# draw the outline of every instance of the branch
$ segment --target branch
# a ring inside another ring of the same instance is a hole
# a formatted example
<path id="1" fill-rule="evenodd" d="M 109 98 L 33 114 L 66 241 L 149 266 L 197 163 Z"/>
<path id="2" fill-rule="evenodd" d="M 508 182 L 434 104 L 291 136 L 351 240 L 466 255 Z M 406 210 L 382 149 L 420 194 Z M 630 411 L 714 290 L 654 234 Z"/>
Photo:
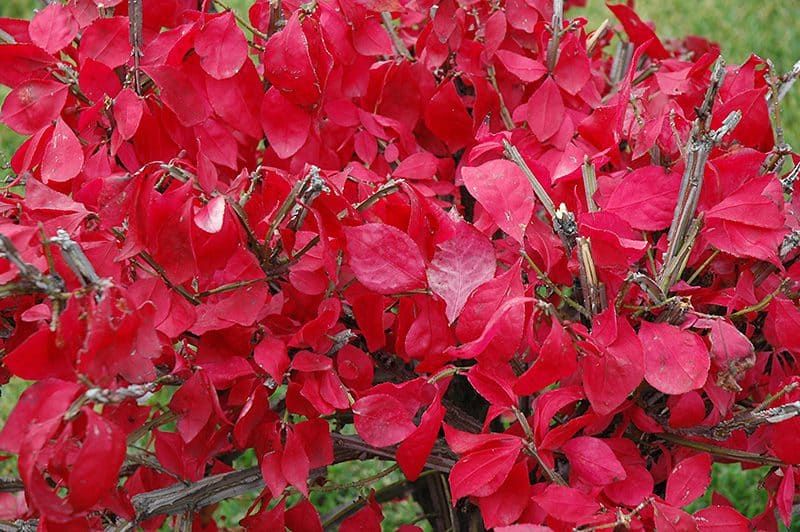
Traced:
<path id="1" fill-rule="evenodd" d="M 563 22 L 564 0 L 553 0 L 553 14 L 551 22 L 551 26 L 552 36 L 548 45 L 546 56 L 546 63 L 549 71 L 552 72 L 554 70 L 558 56 L 558 49 L 563 31 Z"/>
<path id="2" fill-rule="evenodd" d="M 265 484 L 259 467 L 255 466 L 247 469 L 214 475 L 193 483 L 178 482 L 168 487 L 136 495 L 131 499 L 136 512 L 136 523 L 143 521 L 158 515 L 176 515 L 196 510 L 216 503 L 222 500 L 238 496 L 251 491 L 263 489 Z M 374 457 L 395 460 L 396 446 L 377 448 L 366 443 L 357 436 L 333 434 L 334 448 L 334 464 L 369 457 Z M 447 473 L 451 470 L 457 459 L 448 449 L 440 444 L 436 444 L 426 463 L 426 469 Z M 135 523 L 121 523 L 113 530 L 134 530 Z M 311 471 L 311 477 L 324 475 L 324 469 Z"/>
<path id="3" fill-rule="evenodd" d="M 396 53 L 405 59 L 413 62 L 413 57 L 403 41 L 399 36 L 395 29 L 391 15 L 389 12 L 382 12 L 381 15 L 383 25 L 391 40 Z"/>
<path id="4" fill-rule="evenodd" d="M 129 0 L 128 11 L 130 23 L 129 34 L 130 42 L 132 49 L 133 61 L 134 67 L 133 71 L 134 79 L 134 85 L 136 93 L 141 96 L 142 90 L 140 75 L 140 63 L 143 52 L 143 40 L 142 25 L 143 21 L 142 0 Z"/>

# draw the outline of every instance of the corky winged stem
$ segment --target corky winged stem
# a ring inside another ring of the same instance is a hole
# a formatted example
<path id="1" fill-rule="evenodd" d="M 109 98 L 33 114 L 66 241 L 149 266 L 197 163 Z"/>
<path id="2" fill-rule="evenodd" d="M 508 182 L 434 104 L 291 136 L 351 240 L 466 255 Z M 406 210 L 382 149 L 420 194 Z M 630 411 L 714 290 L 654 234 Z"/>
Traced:
<path id="1" fill-rule="evenodd" d="M 695 215 L 701 191 L 706 163 L 712 150 L 738 123 L 742 116 L 740 111 L 734 111 L 725 118 L 719 128 L 715 130 L 710 129 L 713 105 L 725 75 L 725 62 L 719 58 L 711 76 L 711 81 L 702 105 L 698 110 L 686 148 L 686 166 L 681 182 L 678 200 L 668 234 L 668 247 L 664 257 L 663 266 L 657 280 L 662 290 L 666 293 L 673 284 L 680 278 L 687 263 L 690 250 L 699 231 L 700 220 Z"/>

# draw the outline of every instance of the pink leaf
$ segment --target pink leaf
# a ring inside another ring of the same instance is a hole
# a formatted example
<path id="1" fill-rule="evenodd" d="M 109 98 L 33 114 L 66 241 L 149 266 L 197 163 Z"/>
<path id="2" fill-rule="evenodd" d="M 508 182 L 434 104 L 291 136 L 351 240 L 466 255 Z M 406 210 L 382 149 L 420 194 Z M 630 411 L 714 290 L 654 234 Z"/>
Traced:
<path id="1" fill-rule="evenodd" d="M 307 141 L 312 122 L 312 115 L 303 108 L 291 102 L 279 91 L 273 86 L 264 95 L 261 108 L 261 121 L 262 127 L 269 143 L 279 157 L 283 159 L 292 157 Z"/>
<path id="2" fill-rule="evenodd" d="M 117 486 L 119 470 L 124 460 L 126 447 L 124 435 L 114 424 L 85 408 L 83 412 L 87 415 L 86 434 L 85 439 L 75 458 L 69 477 L 69 501 L 77 509 L 88 509 Z"/>
<path id="3" fill-rule="evenodd" d="M 667 479 L 665 501 L 677 507 L 685 507 L 703 494 L 711 481 L 711 456 L 707 453 L 701 453 L 682 460 L 674 467 Z"/>
<path id="4" fill-rule="evenodd" d="M 462 456 L 452 469 L 449 479 L 453 501 L 470 495 L 479 496 L 487 496 L 497 491 L 509 475 L 522 447 L 522 441 L 517 438 L 506 438 L 493 443 L 488 446 Z"/>
<path id="5" fill-rule="evenodd" d="M 565 115 L 563 100 L 558 87 L 552 78 L 548 77 L 531 96 L 528 102 L 527 119 L 529 127 L 539 141 L 544 142 L 554 135 L 560 128 Z"/>
<path id="6" fill-rule="evenodd" d="M 705 345 L 699 336 L 666 323 L 642 322 L 639 333 L 639 338 L 644 349 L 645 361 L 645 378 L 653 387 L 666 394 L 681 394 L 702 387 L 706 381 L 710 367 L 710 357 Z"/>
<path id="7" fill-rule="evenodd" d="M 548 72 L 548 69 L 540 62 L 520 54 L 505 50 L 498 50 L 495 54 L 496 56 L 507 70 L 519 79 L 524 82 L 530 83 L 538 80 Z"/>
<path id="8" fill-rule="evenodd" d="M 83 167 L 84 157 L 80 142 L 74 132 L 62 119 L 58 118 L 51 137 L 45 148 L 41 166 L 41 176 L 44 183 L 51 181 L 61 182 L 68 181 L 77 176 Z"/>
<path id="9" fill-rule="evenodd" d="M 236 75 L 247 58 L 248 48 L 248 43 L 242 31 L 237 25 L 232 12 L 229 11 L 209 21 L 202 29 L 195 40 L 195 50 L 200 57 L 200 62 L 204 70 L 215 79 L 226 79 Z"/>
<path id="10" fill-rule="evenodd" d="M 79 50 L 79 59 L 81 64 L 88 58 L 104 64 L 110 68 L 115 68 L 126 63 L 130 59 L 132 50 L 129 40 L 129 22 L 127 17 L 110 17 L 108 18 L 100 18 L 93 22 L 82 34 Z"/>
<path id="11" fill-rule="evenodd" d="M 32 42 L 50 54 L 55 54 L 69 45 L 78 33 L 78 25 L 70 10 L 67 6 L 56 3 L 51 3 L 35 15 L 30 24 L 28 31 Z"/>
<path id="12" fill-rule="evenodd" d="M 425 263 L 419 249 L 409 236 L 393 226 L 377 223 L 371 223 L 345 229 L 349 263 L 359 281 L 369 289 L 381 294 L 390 294 L 423 288 L 426 286 Z"/>
<path id="13" fill-rule="evenodd" d="M 452 238 L 440 244 L 427 271 L 427 277 L 431 290 L 445 301 L 447 317 L 451 325 L 460 314 L 472 292 L 482 284 L 494 277 L 496 259 L 493 245 L 482 233 L 466 222 L 457 223 L 455 234 Z"/>
<path id="14" fill-rule="evenodd" d="M 399 442 L 411 434 L 417 429 L 412 420 L 412 415 L 400 400 L 388 394 L 373 394 L 360 399 L 351 406 L 354 414 L 354 424 L 357 432 L 368 444 L 378 447 L 385 447 Z"/>
<path id="15" fill-rule="evenodd" d="M 680 175 L 673 172 L 665 172 L 664 168 L 659 166 L 646 166 L 635 170 L 624 177 L 603 206 L 604 210 L 614 213 L 627 222 L 635 229 L 652 231 L 665 229 L 670 225 L 678 195 L 680 182 Z"/>
<path id="16" fill-rule="evenodd" d="M 587 484 L 595 486 L 603 486 L 626 478 L 625 470 L 610 447 L 601 439 L 592 437 L 580 436 L 568 441 L 561 447 L 571 464 L 571 476 L 576 475 L 579 479 Z"/>
<path id="17" fill-rule="evenodd" d="M 0 120 L 9 127 L 18 133 L 28 135 L 32 134 L 51 123 L 61 112 L 66 102 L 69 87 L 56 81 L 32 80 L 17 87 L 9 93 L 3 104 Z"/>
<path id="18" fill-rule="evenodd" d="M 532 189 L 525 176 L 516 164 L 506 160 L 496 159 L 485 163 L 477 167 L 464 167 L 461 171 L 465 186 L 481 205 L 490 215 L 495 223 L 517 242 L 522 243 L 525 231 L 533 212 L 534 198 Z"/>
<path id="19" fill-rule="evenodd" d="M 117 127 L 123 140 L 127 140 L 133 137 L 138 129 L 144 110 L 144 102 L 131 88 L 126 88 L 118 93 L 114 101 L 113 112 Z"/>

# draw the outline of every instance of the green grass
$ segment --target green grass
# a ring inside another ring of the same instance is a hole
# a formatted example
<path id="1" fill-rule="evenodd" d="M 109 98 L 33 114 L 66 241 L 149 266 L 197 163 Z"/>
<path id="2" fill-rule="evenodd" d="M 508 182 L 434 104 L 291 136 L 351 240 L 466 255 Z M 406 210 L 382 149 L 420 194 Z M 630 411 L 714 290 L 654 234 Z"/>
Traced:
<path id="1" fill-rule="evenodd" d="M 780 73 L 789 71 L 795 62 L 800 60 L 800 45 L 797 22 L 800 18 L 800 2 L 711 0 L 650 0 L 636 2 L 637 13 L 644 21 L 655 21 L 656 32 L 662 40 L 689 35 L 698 35 L 718 43 L 727 62 L 731 64 L 744 62 L 753 53 L 765 59 L 771 59 Z M 782 121 L 785 131 L 785 140 L 796 149 L 800 149 L 800 86 L 796 86 L 783 101 Z M 587 16 L 589 29 L 595 28 L 606 18 L 617 22 L 602 0 L 588 0 L 587 7 L 573 10 L 570 14 Z"/>

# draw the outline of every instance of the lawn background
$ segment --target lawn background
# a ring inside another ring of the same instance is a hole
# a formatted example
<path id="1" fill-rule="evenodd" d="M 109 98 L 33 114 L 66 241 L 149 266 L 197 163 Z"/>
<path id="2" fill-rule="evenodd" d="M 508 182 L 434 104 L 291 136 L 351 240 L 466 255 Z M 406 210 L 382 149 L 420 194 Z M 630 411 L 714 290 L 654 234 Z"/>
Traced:
<path id="1" fill-rule="evenodd" d="M 656 32 L 663 38 L 678 37 L 690 34 L 700 35 L 719 44 L 728 63 L 742 63 L 753 53 L 773 60 L 779 72 L 787 72 L 800 57 L 800 2 L 775 0 L 746 0 L 742 1 L 720 0 L 648 0 L 637 3 L 637 11 L 643 19 L 656 21 Z M 715 464 L 711 488 L 727 496 L 738 509 L 750 517 L 763 509 L 766 496 L 757 484 L 766 472 L 764 468 L 742 471 L 739 465 Z M 800 84 L 784 99 L 782 116 L 786 142 L 800 149 Z M 360 464 L 343 464 L 335 467 L 332 477 L 335 482 L 344 482 L 372 475 L 388 465 L 365 462 Z M 40 3 L 34 0 L 0 0 L 0 17 L 29 18 Z M 589 30 L 596 28 L 606 17 L 615 22 L 602 1 L 589 0 L 587 7 L 570 11 L 570 16 L 586 16 Z M 0 165 L 5 166 L 0 175 L 8 174 L 7 161 L 24 139 L 0 124 Z M 3 387 L 0 397 L 0 425 L 4 422 L 26 384 L 13 379 L 10 384 Z M 418 516 L 418 507 L 407 504 L 387 508 L 387 519 L 384 523 L 389 530 Z M 233 501 L 221 507 L 229 523 L 234 524 L 245 507 L 242 502 Z M 246 0 L 231 0 L 226 3 L 244 15 L 250 2 Z M 13 461 L 6 461 L 0 471 L 4 475 L 12 473 Z M 331 497 L 319 502 L 328 507 L 346 500 L 340 497 L 336 501 Z M 692 504 L 693 508 L 708 505 L 710 490 L 702 500 Z M 0 102 L 4 99 L 8 89 L 0 88 Z M 386 478 L 384 483 L 398 479 L 395 474 Z M 351 491 L 344 496 L 350 498 L 360 495 Z M 800 523 L 790 529 L 800 531 Z"/>

